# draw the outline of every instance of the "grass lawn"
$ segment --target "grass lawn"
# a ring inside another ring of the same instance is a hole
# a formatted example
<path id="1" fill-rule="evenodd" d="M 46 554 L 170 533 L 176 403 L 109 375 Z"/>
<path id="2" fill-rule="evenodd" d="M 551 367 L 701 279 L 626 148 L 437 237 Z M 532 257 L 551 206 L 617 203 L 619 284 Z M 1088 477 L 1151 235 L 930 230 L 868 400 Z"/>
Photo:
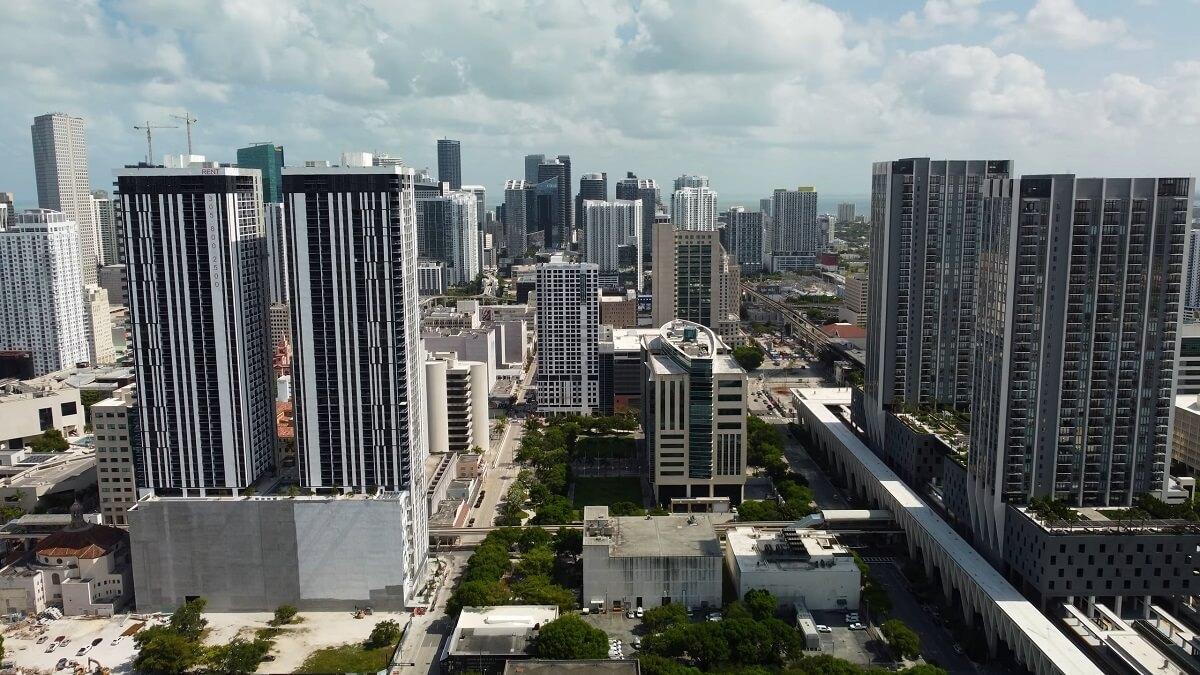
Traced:
<path id="1" fill-rule="evenodd" d="M 297 673 L 343 673 L 347 672 L 374 673 L 387 667 L 395 645 L 366 650 L 361 644 L 349 644 L 338 647 L 327 648 L 316 651 L 307 658 Z"/>
<path id="2" fill-rule="evenodd" d="M 578 440 L 574 459 L 586 461 L 593 459 L 626 459 L 634 457 L 636 450 L 635 440 L 631 437 L 613 436 L 598 437 L 594 436 L 581 436 Z"/>
<path id="3" fill-rule="evenodd" d="M 632 477 L 614 477 L 612 478 L 580 478 L 576 479 L 573 504 L 577 507 L 582 507 L 586 505 L 604 505 L 609 506 L 618 502 L 631 502 L 641 507 L 643 502 L 640 478 Z"/>

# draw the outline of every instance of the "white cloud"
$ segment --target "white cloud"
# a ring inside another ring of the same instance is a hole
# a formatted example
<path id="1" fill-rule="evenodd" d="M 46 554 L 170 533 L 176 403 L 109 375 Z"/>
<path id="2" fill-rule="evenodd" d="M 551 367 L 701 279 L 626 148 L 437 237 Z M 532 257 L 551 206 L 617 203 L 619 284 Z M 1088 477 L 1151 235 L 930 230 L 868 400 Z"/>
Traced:
<path id="1" fill-rule="evenodd" d="M 1038 44 L 1067 49 L 1085 48 L 1105 46 L 1122 49 L 1137 49 L 1146 47 L 1147 43 L 1132 37 L 1126 23 L 1121 18 L 1103 19 L 1091 18 L 1075 4 L 1075 0 L 1037 0 L 1022 21 L 1007 22 L 1007 29 L 996 38 L 997 45 L 1021 44 Z"/>
<path id="2" fill-rule="evenodd" d="M 953 45 L 943 45 L 926 50 L 900 55 L 885 72 L 886 79 L 899 88 L 904 98 L 919 107 L 939 115 L 967 115 L 985 117 L 1043 117 L 1051 113 L 1054 106 L 1054 94 L 1047 86 L 1044 70 L 1028 59 L 1016 54 L 999 55 L 988 47 Z"/>
<path id="3" fill-rule="evenodd" d="M 977 23 L 980 17 L 979 7 L 987 0 L 927 0 L 919 16 L 916 12 L 908 12 L 902 16 L 899 22 L 900 28 L 906 31 L 927 32 L 933 29 L 948 27 L 968 27 Z"/>

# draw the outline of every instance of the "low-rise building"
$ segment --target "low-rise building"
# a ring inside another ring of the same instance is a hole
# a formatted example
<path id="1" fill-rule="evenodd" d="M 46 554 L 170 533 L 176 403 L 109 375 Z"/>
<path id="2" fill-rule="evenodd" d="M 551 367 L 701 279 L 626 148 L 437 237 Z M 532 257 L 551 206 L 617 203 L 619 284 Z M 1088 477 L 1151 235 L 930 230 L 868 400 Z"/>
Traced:
<path id="1" fill-rule="evenodd" d="M 459 360 L 484 363 L 487 368 L 487 385 L 486 389 L 489 393 L 496 383 L 498 366 L 495 333 L 495 327 L 487 326 L 474 329 L 452 329 L 422 330 L 422 339 L 426 352 L 453 352 Z"/>
<path id="2" fill-rule="evenodd" d="M 843 610 L 857 608 L 860 600 L 861 574 L 849 549 L 841 545 L 833 533 L 790 527 L 780 531 L 769 532 L 750 527 L 736 527 L 726 532 L 726 560 L 739 598 L 754 589 L 768 590 L 782 604 L 802 604 L 811 610 Z"/>
<path id="3" fill-rule="evenodd" d="M 441 664 L 443 672 L 452 675 L 475 673 L 482 675 L 499 675 L 505 672 L 506 664 L 511 661 L 524 661 L 532 658 L 532 644 L 541 626 L 559 617 L 558 607 L 549 605 L 513 605 L 492 607 L 463 607 L 449 641 Z"/>
<path id="4" fill-rule="evenodd" d="M 479 478 L 483 475 L 484 471 L 483 455 L 479 454 L 470 453 L 458 455 L 455 470 L 455 478 L 458 480 L 471 480 Z"/>
<path id="5" fill-rule="evenodd" d="M 0 441 L 10 449 L 19 449 L 48 429 L 57 429 L 67 438 L 82 434 L 85 425 L 84 410 L 80 402 L 80 390 L 62 384 L 50 378 L 44 377 L 25 381 L 12 379 L 0 381 Z"/>
<path id="6" fill-rule="evenodd" d="M 419 259 L 417 265 L 418 295 L 423 296 L 437 296 L 445 294 L 448 286 L 445 263 L 437 260 Z"/>
<path id="7" fill-rule="evenodd" d="M 36 614 L 51 606 L 59 607 L 66 616 L 111 616 L 122 609 L 132 589 L 130 573 L 130 553 L 127 533 L 119 528 L 86 522 L 82 506 L 77 502 L 72 506 L 70 525 L 40 540 L 32 552 L 0 571 L 0 610 L 5 613 L 24 612 Z"/>
<path id="8" fill-rule="evenodd" d="M 842 306 L 840 312 L 840 318 L 849 323 L 865 328 L 867 324 L 868 314 L 868 294 L 869 284 L 867 274 L 854 274 L 846 277 L 845 282 Z"/>
<path id="9" fill-rule="evenodd" d="M 1194 322 L 1182 322 L 1179 329 L 1180 345 L 1175 371 L 1176 389 L 1176 395 L 1195 395 L 1200 394 L 1200 323 Z"/>
<path id="10" fill-rule="evenodd" d="M 1175 411 L 1173 426 L 1172 462 L 1177 468 L 1181 468 L 1183 472 L 1194 474 L 1200 471 L 1200 395 L 1192 394 L 1176 395 L 1174 403 Z"/>
<path id="11" fill-rule="evenodd" d="M 720 542 L 709 518 L 703 515 L 678 515 L 635 517 L 609 517 L 607 506 L 584 506 L 583 580 L 583 601 L 586 607 L 616 611 L 631 607 L 651 608 L 676 602 L 692 607 L 720 607 L 722 603 L 722 556 Z"/>
<path id="12" fill-rule="evenodd" d="M 631 291 L 625 296 L 602 295 L 600 307 L 600 323 L 617 328 L 637 328 L 637 302 L 635 292 Z"/>
<path id="13" fill-rule="evenodd" d="M 307 611 L 344 610 L 366 605 L 387 611 L 401 610 L 416 600 L 425 578 L 408 578 L 401 562 L 407 558 L 405 518 L 412 508 L 405 500 L 426 497 L 423 493 L 406 491 L 330 496 L 144 497 L 128 511 L 137 608 L 141 612 L 169 611 L 196 595 L 207 598 L 209 611 L 270 611 L 284 603 Z"/>
<path id="14" fill-rule="evenodd" d="M 866 332 L 864 328 L 848 323 L 833 323 L 818 328 L 831 342 L 865 351 L 866 345 Z"/>
<path id="15" fill-rule="evenodd" d="M 97 482 L 96 455 L 93 449 L 82 446 L 71 446 L 69 450 L 59 453 L 33 453 L 27 448 L 0 451 L 0 497 L 6 504 L 19 507 L 28 514 L 49 502 L 62 503 L 69 500 L 71 495 L 93 489 Z"/>

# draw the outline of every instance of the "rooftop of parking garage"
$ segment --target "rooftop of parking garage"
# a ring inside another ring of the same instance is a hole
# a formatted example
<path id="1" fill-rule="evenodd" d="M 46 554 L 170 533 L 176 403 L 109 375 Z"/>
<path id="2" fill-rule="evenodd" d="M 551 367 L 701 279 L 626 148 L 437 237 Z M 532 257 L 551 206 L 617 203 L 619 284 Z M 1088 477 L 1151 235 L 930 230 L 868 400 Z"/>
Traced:
<path id="1" fill-rule="evenodd" d="M 896 513 L 898 522 L 913 522 L 939 545 L 947 557 L 968 576 L 1002 614 L 1062 673 L 1100 673 L 1082 651 L 964 540 L 878 457 L 862 442 L 846 421 L 847 411 L 851 402 L 851 390 L 846 388 L 792 389 L 794 405 L 803 407 L 809 418 L 824 426 L 889 495 L 893 511 L 903 511 L 909 518 L 900 518 L 901 513 Z"/>

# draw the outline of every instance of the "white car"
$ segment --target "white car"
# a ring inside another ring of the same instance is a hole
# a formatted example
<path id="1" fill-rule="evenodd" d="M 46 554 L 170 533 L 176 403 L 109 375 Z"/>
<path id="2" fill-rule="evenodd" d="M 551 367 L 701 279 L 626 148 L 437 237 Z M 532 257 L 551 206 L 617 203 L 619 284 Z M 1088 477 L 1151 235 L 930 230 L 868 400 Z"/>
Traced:
<path id="1" fill-rule="evenodd" d="M 861 623 L 856 622 L 849 625 L 849 629 L 858 631 L 859 630 L 866 630 L 866 626 Z"/>
<path id="2" fill-rule="evenodd" d="M 634 619 L 635 617 L 635 609 L 633 608 L 629 608 L 626 613 L 626 617 L 629 619 Z"/>
<path id="3" fill-rule="evenodd" d="M 636 618 L 643 618 L 644 614 L 644 609 L 640 606 L 635 609 L 636 610 L 635 614 Z"/>
<path id="4" fill-rule="evenodd" d="M 713 622 L 718 622 L 722 621 L 723 617 L 721 612 L 714 612 L 708 616 L 708 621 Z"/>
<path id="5" fill-rule="evenodd" d="M 816 630 L 820 633 L 831 633 L 832 629 L 828 626 L 823 624 L 816 625 Z"/>

